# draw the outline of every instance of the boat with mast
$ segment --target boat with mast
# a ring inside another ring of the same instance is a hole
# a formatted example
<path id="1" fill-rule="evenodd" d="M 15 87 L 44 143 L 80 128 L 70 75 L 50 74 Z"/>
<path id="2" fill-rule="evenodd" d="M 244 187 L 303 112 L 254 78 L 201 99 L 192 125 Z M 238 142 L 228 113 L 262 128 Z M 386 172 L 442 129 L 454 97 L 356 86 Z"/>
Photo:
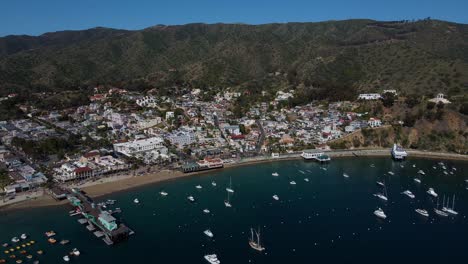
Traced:
<path id="1" fill-rule="evenodd" d="M 231 205 L 230 200 L 230 192 L 227 192 L 227 199 L 224 201 L 225 207 L 229 207 L 229 208 L 233 206 Z"/>
<path id="2" fill-rule="evenodd" d="M 458 215 L 458 212 L 454 210 L 455 200 L 455 194 L 453 197 L 452 207 L 449 207 L 449 199 L 447 199 L 447 206 L 443 205 L 442 211 L 443 211 L 452 215 Z M 444 197 L 445 199 L 445 196 Z"/>
<path id="3" fill-rule="evenodd" d="M 232 179 L 230 176 L 230 184 L 228 188 L 226 188 L 226 191 L 230 193 L 234 193 L 234 190 L 232 188 Z"/>
<path id="4" fill-rule="evenodd" d="M 261 245 L 260 240 L 260 230 L 256 231 L 253 230 L 253 228 L 251 228 L 251 236 L 249 240 L 249 243 L 250 247 L 260 252 L 265 250 L 265 248 Z M 254 235 L 255 232 L 255 237 Z"/>
<path id="5" fill-rule="evenodd" d="M 438 209 L 439 207 L 439 198 L 437 198 L 437 204 L 435 209 L 434 207 L 434 212 L 438 215 L 442 217 L 448 217 L 448 214 L 447 213 L 443 211 Z"/>

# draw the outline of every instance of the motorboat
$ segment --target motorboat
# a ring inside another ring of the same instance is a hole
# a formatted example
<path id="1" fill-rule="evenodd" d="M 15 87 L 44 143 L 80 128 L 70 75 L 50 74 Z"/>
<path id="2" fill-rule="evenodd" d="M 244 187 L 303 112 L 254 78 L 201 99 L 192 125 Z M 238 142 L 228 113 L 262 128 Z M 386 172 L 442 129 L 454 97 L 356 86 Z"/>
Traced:
<path id="1" fill-rule="evenodd" d="M 65 262 L 69 262 L 70 261 L 70 257 L 67 255 L 66 254 L 63 258 L 63 259 Z"/>
<path id="2" fill-rule="evenodd" d="M 201 185 L 197 185 L 196 188 L 197 189 L 202 189 L 202 186 Z"/>
<path id="3" fill-rule="evenodd" d="M 70 243 L 70 241 L 68 240 L 61 240 L 60 243 L 61 245 L 65 245 Z"/>
<path id="4" fill-rule="evenodd" d="M 347 173 L 343 173 L 343 177 L 345 178 L 349 178 L 349 175 Z"/>
<path id="5" fill-rule="evenodd" d="M 421 209 L 415 209 L 416 212 L 421 215 L 427 217 L 429 217 L 429 214 L 427 210 Z"/>
<path id="6" fill-rule="evenodd" d="M 384 182 L 380 181 L 376 181 L 376 184 L 382 187 L 386 186 L 385 185 Z"/>
<path id="7" fill-rule="evenodd" d="M 23 240 L 27 239 L 28 236 L 25 234 L 21 234 L 20 238 Z"/>
<path id="8" fill-rule="evenodd" d="M 277 201 L 279 200 L 279 196 L 275 194 L 275 195 L 272 196 L 274 200 L 278 200 Z"/>
<path id="9" fill-rule="evenodd" d="M 195 202 L 195 198 L 192 196 L 188 196 L 187 199 L 191 202 Z"/>
<path id="10" fill-rule="evenodd" d="M 291 181 L 290 184 L 292 185 L 296 185 L 296 182 L 295 181 Z"/>
<path id="11" fill-rule="evenodd" d="M 393 175 L 391 176 L 395 175 L 395 173 L 391 171 L 389 171 L 388 174 Z"/>
<path id="12" fill-rule="evenodd" d="M 407 196 L 412 199 L 416 198 L 415 197 L 415 196 L 410 190 L 406 190 L 403 192 L 401 193 Z"/>
<path id="13" fill-rule="evenodd" d="M 209 237 L 212 238 L 214 236 L 212 232 L 208 229 L 204 231 L 204 234 Z"/>
<path id="14" fill-rule="evenodd" d="M 210 210 L 209 209 L 205 209 L 202 211 L 206 214 L 209 214 L 210 212 Z"/>
<path id="15" fill-rule="evenodd" d="M 139 202 L 140 204 L 139 199 L 136 198 L 132 201 L 136 204 L 139 204 Z"/>
<path id="16" fill-rule="evenodd" d="M 378 209 L 374 211 L 374 215 L 382 219 L 386 219 L 387 216 L 385 215 L 384 211 L 380 208 L 378 208 Z"/>
<path id="17" fill-rule="evenodd" d="M 309 179 L 308 178 L 304 178 L 304 181 L 309 182 Z"/>
<path id="18" fill-rule="evenodd" d="M 212 181 L 211 184 L 213 186 L 217 186 L 216 182 Z"/>
<path id="19" fill-rule="evenodd" d="M 161 191 L 160 194 L 162 196 L 166 196 L 169 194 L 167 192 L 163 191 Z"/>
<path id="20" fill-rule="evenodd" d="M 421 183 L 421 180 L 418 178 L 414 178 L 414 181 L 419 184 Z"/>
<path id="21" fill-rule="evenodd" d="M 374 194 L 374 196 L 379 198 L 384 201 L 388 201 L 388 199 L 385 195 L 381 193 L 376 193 L 378 194 Z"/>
<path id="22" fill-rule="evenodd" d="M 219 264 L 221 263 L 219 259 L 218 259 L 216 254 L 209 254 L 204 256 L 205 260 L 207 260 L 209 263 L 214 264 Z"/>
<path id="23" fill-rule="evenodd" d="M 271 174 L 273 175 L 271 176 L 277 177 L 280 175 L 276 172 L 275 172 Z"/>
<path id="24" fill-rule="evenodd" d="M 16 243 L 20 241 L 21 240 L 17 237 L 13 237 L 11 240 L 11 242 Z"/>
<path id="25" fill-rule="evenodd" d="M 74 248 L 71 253 L 75 256 L 80 256 L 81 253 L 80 252 L 77 248 Z"/>
<path id="26" fill-rule="evenodd" d="M 425 172 L 422 170 L 420 170 L 416 173 L 423 175 L 425 175 Z"/>
<path id="27" fill-rule="evenodd" d="M 428 194 L 432 196 L 437 198 L 438 196 L 438 195 L 434 190 L 433 188 L 429 188 L 427 192 Z"/>

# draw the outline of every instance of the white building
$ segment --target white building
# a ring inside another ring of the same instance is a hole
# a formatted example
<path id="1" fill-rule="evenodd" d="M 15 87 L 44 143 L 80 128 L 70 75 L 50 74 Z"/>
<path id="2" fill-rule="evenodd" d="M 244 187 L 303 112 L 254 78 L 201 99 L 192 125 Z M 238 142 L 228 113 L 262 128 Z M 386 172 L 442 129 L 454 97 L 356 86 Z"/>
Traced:
<path id="1" fill-rule="evenodd" d="M 447 104 L 451 103 L 449 100 L 445 99 L 445 98 L 444 94 L 440 93 L 439 93 L 436 97 L 429 100 L 431 102 L 433 102 L 437 104 L 440 103 Z"/>
<path id="2" fill-rule="evenodd" d="M 377 93 L 370 93 L 366 94 L 359 94 L 358 99 L 359 100 L 376 100 L 381 99 L 381 95 Z"/>
<path id="3" fill-rule="evenodd" d="M 381 120 L 377 118 L 371 118 L 368 120 L 368 124 L 369 126 L 374 128 L 375 127 L 380 127 L 382 124 Z"/>
<path id="4" fill-rule="evenodd" d="M 142 139 L 138 140 L 130 141 L 132 142 L 118 143 L 113 145 L 115 151 L 123 154 L 127 156 L 131 156 L 137 153 L 149 151 L 164 147 L 163 143 L 163 139 L 159 137 L 152 137 L 150 138 Z"/>
<path id="5" fill-rule="evenodd" d="M 171 118 L 174 118 L 175 114 L 173 113 L 175 112 L 169 111 L 167 113 L 166 111 L 165 119 L 167 120 Z"/>
<path id="6" fill-rule="evenodd" d="M 195 142 L 196 138 L 194 133 L 188 132 L 178 132 L 176 133 L 171 135 L 167 138 L 173 145 L 184 146 L 189 145 Z"/>

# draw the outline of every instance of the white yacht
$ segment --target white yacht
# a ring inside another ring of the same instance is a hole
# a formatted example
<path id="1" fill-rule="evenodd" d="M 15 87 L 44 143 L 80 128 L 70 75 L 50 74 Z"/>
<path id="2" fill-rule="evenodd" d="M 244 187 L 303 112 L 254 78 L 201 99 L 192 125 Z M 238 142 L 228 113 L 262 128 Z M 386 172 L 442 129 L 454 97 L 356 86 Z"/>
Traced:
<path id="1" fill-rule="evenodd" d="M 453 199 L 452 206 L 450 207 L 449 205 L 449 201 L 447 201 L 447 205 L 445 206 L 443 206 L 442 211 L 443 211 L 452 215 L 458 215 L 458 212 L 454 210 L 455 200 L 455 196 L 454 194 Z"/>
<path id="2" fill-rule="evenodd" d="M 278 200 L 277 201 L 279 200 L 279 196 L 275 194 L 275 195 L 272 196 L 274 200 Z"/>
<path id="3" fill-rule="evenodd" d="M 295 181 L 291 181 L 290 184 L 292 185 L 296 185 L 296 182 Z"/>
<path id="4" fill-rule="evenodd" d="M 210 210 L 209 209 L 205 209 L 202 211 L 206 214 L 209 214 L 210 212 Z"/>
<path id="5" fill-rule="evenodd" d="M 192 196 L 188 196 L 187 199 L 191 202 L 195 202 L 195 198 Z"/>
<path id="6" fill-rule="evenodd" d="M 343 177 L 345 178 L 349 178 L 349 175 L 347 173 L 343 173 Z"/>
<path id="7" fill-rule="evenodd" d="M 386 219 L 387 216 L 385 215 L 384 211 L 380 208 L 378 208 L 378 209 L 374 211 L 374 215 L 380 218 L 385 219 Z"/>
<path id="8" fill-rule="evenodd" d="M 20 241 L 21 240 L 17 237 L 13 237 L 11 240 L 11 242 L 16 243 Z"/>
<path id="9" fill-rule="evenodd" d="M 384 201 L 388 201 L 388 199 L 385 195 L 381 193 L 376 193 L 378 194 L 374 194 L 374 196 L 379 198 Z"/>
<path id="10" fill-rule="evenodd" d="M 271 176 L 277 177 L 280 175 L 276 172 L 275 172 L 271 174 L 273 175 Z"/>
<path id="11" fill-rule="evenodd" d="M 414 181 L 419 184 L 421 183 L 421 180 L 418 178 L 414 178 Z"/>
<path id="12" fill-rule="evenodd" d="M 132 201 L 136 204 L 139 204 L 139 199 L 136 198 Z"/>
<path id="13" fill-rule="evenodd" d="M 395 173 L 391 171 L 389 171 L 388 174 L 393 175 L 395 175 Z"/>
<path id="14" fill-rule="evenodd" d="M 437 200 L 437 204 L 435 209 L 434 207 L 434 212 L 438 215 L 442 217 L 447 217 L 449 216 L 448 213 L 447 213 L 443 211 L 438 209 L 439 207 L 439 197 Z"/>
<path id="15" fill-rule="evenodd" d="M 214 264 L 219 264 L 221 263 L 218 259 L 216 254 L 209 254 L 211 255 L 206 255 L 204 256 L 205 260 L 207 260 L 209 263 Z"/>
<path id="16" fill-rule="evenodd" d="M 427 192 L 428 194 L 432 196 L 437 198 L 438 196 L 438 195 L 434 190 L 433 188 L 429 188 Z"/>
<path id="17" fill-rule="evenodd" d="M 410 190 L 406 190 L 403 192 L 401 193 L 407 196 L 412 199 L 416 198 L 415 197 L 415 196 Z"/>
<path id="18" fill-rule="evenodd" d="M 234 193 L 234 190 L 232 188 L 232 180 L 230 176 L 230 184 L 228 188 L 226 188 L 226 191 L 230 193 Z"/>
<path id="19" fill-rule="evenodd" d="M 427 217 L 429 217 L 429 214 L 427 210 L 421 209 L 415 209 L 416 212 L 421 215 Z"/>
<path id="20" fill-rule="evenodd" d="M 261 245 L 260 240 L 260 231 L 255 231 L 252 228 L 251 229 L 251 238 L 249 239 L 249 243 L 250 247 L 260 252 L 265 250 L 265 248 Z M 255 236 L 254 238 L 254 232 L 255 232 Z"/>
<path id="21" fill-rule="evenodd" d="M 75 247 L 72 251 L 72 254 L 75 256 L 80 256 L 80 251 L 76 248 Z"/>
<path id="22" fill-rule="evenodd" d="M 301 172 L 299 173 L 306 174 L 304 171 L 300 170 L 297 171 Z"/>
<path id="23" fill-rule="evenodd" d="M 425 172 L 422 170 L 420 170 L 416 173 L 423 175 L 425 175 Z"/>
<path id="24" fill-rule="evenodd" d="M 204 231 L 204 234 L 209 237 L 212 238 L 214 236 L 212 232 L 208 229 Z"/>
<path id="25" fill-rule="evenodd" d="M 163 191 L 161 191 L 160 194 L 162 196 L 166 196 L 169 194 L 167 192 Z"/>
<path id="26" fill-rule="evenodd" d="M 28 236 L 25 234 L 21 234 L 20 238 L 23 240 L 27 239 Z"/>
<path id="27" fill-rule="evenodd" d="M 69 262 L 70 261 L 70 257 L 67 255 L 66 254 L 63 258 L 63 259 L 65 262 Z"/>
<path id="28" fill-rule="evenodd" d="M 309 179 L 308 178 L 304 178 L 304 181 L 309 182 Z"/>
<path id="29" fill-rule="evenodd" d="M 211 184 L 213 186 L 217 186 L 216 182 L 214 181 L 212 181 Z"/>
<path id="30" fill-rule="evenodd" d="M 197 185 L 196 188 L 198 189 L 202 189 L 202 186 L 201 185 Z"/>

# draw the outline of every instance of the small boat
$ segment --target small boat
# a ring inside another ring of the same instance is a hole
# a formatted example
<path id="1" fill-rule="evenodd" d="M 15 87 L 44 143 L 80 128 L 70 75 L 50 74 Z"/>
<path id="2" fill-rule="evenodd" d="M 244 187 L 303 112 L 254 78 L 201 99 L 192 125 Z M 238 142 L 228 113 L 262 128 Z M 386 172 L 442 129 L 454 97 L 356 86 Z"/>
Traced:
<path id="1" fill-rule="evenodd" d="M 416 198 L 415 197 L 415 196 L 410 190 L 406 190 L 403 192 L 401 193 L 407 196 L 412 199 Z"/>
<path id="2" fill-rule="evenodd" d="M 249 243 L 250 247 L 260 252 L 265 250 L 265 248 L 261 245 L 260 240 L 260 231 L 254 231 L 252 228 L 251 229 L 251 236 L 249 240 Z M 255 232 L 255 236 L 254 238 L 254 233 Z"/>
<path id="3" fill-rule="evenodd" d="M 434 190 L 433 188 L 429 188 L 427 192 L 428 194 L 434 197 L 438 197 L 438 195 Z"/>
<path id="4" fill-rule="evenodd" d="M 232 206 L 230 202 L 230 194 L 228 191 L 227 195 L 227 199 L 224 201 L 225 207 L 229 207 L 228 208 L 232 207 Z"/>
<path id="5" fill-rule="evenodd" d="M 31 259 L 32 259 L 33 256 L 31 255 L 27 255 L 26 258 Z"/>
<path id="6" fill-rule="evenodd" d="M 8 247 L 10 245 L 7 243 L 2 244 L 3 247 Z"/>
<path id="7" fill-rule="evenodd" d="M 421 180 L 418 178 L 414 178 L 414 181 L 419 184 L 421 183 Z"/>
<path id="8" fill-rule="evenodd" d="M 388 201 L 388 199 L 384 194 L 378 193 L 376 194 L 374 194 L 374 196 L 380 198 L 381 200 Z"/>
<path id="9" fill-rule="evenodd" d="M 232 188 L 232 180 L 230 176 L 230 184 L 228 188 L 226 188 L 226 191 L 230 193 L 234 193 L 234 190 Z"/>
<path id="10" fill-rule="evenodd" d="M 275 172 L 271 174 L 273 175 L 271 176 L 277 177 L 280 175 L 276 172 Z"/>
<path id="11" fill-rule="evenodd" d="M 343 177 L 345 178 L 349 178 L 349 175 L 347 173 L 343 173 Z"/>
<path id="12" fill-rule="evenodd" d="M 276 194 L 272 196 L 274 200 L 278 200 L 277 201 L 279 200 L 278 194 L 277 196 Z"/>
<path id="13" fill-rule="evenodd" d="M 25 234 L 21 234 L 20 238 L 23 240 L 27 239 L 27 235 Z"/>
<path id="14" fill-rule="evenodd" d="M 74 248 L 71 253 L 75 256 L 80 256 L 80 251 L 76 248 Z"/>
<path id="15" fill-rule="evenodd" d="M 437 169 L 436 166 L 431 167 L 434 169 Z"/>
<path id="16" fill-rule="evenodd" d="M 414 164 L 411 166 L 414 168 L 416 168 L 416 165 Z"/>
<path id="17" fill-rule="evenodd" d="M 20 264 L 24 262 L 20 259 L 19 259 L 15 261 L 17 262 L 16 263 Z"/>
<path id="18" fill-rule="evenodd" d="M 297 171 L 301 172 L 299 173 L 306 174 L 304 171 L 300 170 Z"/>
<path id="19" fill-rule="evenodd" d="M 426 217 L 429 217 L 429 214 L 427 210 L 421 209 L 416 209 L 415 211 L 419 214 Z"/>
<path id="20" fill-rule="evenodd" d="M 395 175 L 394 172 L 390 171 L 389 170 L 388 174 L 393 175 Z"/>
<path id="21" fill-rule="evenodd" d="M 382 219 L 386 219 L 387 216 L 385 215 L 384 211 L 380 208 L 378 208 L 378 209 L 374 211 L 374 215 Z"/>
<path id="22" fill-rule="evenodd" d="M 309 182 L 309 179 L 308 178 L 304 178 L 304 181 Z"/>
<path id="23" fill-rule="evenodd" d="M 446 175 L 450 174 L 446 171 L 444 171 L 442 172 Z"/>
<path id="24" fill-rule="evenodd" d="M 443 211 L 438 209 L 439 207 L 439 198 L 437 198 L 437 204 L 435 209 L 434 207 L 434 212 L 439 216 L 443 217 L 447 217 L 449 216 L 448 213 L 447 213 Z"/>
<path id="25" fill-rule="evenodd" d="M 209 214 L 210 212 L 210 210 L 208 209 L 204 209 L 203 211 L 204 213 Z"/>
<path id="26" fill-rule="evenodd" d="M 38 255 L 42 255 L 44 253 L 43 250 L 39 250 L 36 252 Z"/>
<path id="27" fill-rule="evenodd" d="M 214 264 L 219 264 L 221 263 L 218 259 L 216 254 L 208 254 L 210 255 L 206 255 L 204 256 L 205 260 L 207 260 L 209 263 Z"/>
<path id="28" fill-rule="evenodd" d="M 136 198 L 132 201 L 136 204 L 139 204 L 140 203 L 139 199 Z"/>
<path id="29" fill-rule="evenodd" d="M 383 187 L 385 186 L 384 182 L 378 181 L 376 181 L 376 184 Z"/>
<path id="30" fill-rule="evenodd" d="M 11 242 L 16 243 L 20 241 L 21 240 L 17 237 L 13 237 L 11 240 Z"/>
<path id="31" fill-rule="evenodd" d="M 187 199 L 191 202 L 195 202 L 195 198 L 192 196 L 188 196 Z"/>
<path id="32" fill-rule="evenodd" d="M 6 263 L 6 260 L 4 259 L 0 259 L 0 263 Z"/>
<path id="33" fill-rule="evenodd" d="M 375 167 L 375 164 L 370 164 L 370 167 L 373 168 Z"/>
<path id="34" fill-rule="evenodd" d="M 28 252 L 24 250 L 23 250 L 19 252 L 22 254 L 26 254 Z"/>
<path id="35" fill-rule="evenodd" d="M 209 237 L 212 238 L 214 236 L 212 232 L 208 229 L 204 231 L 204 234 Z"/>
<path id="36" fill-rule="evenodd" d="M 202 189 L 202 186 L 201 185 L 197 185 L 196 188 L 197 189 Z"/>
<path id="37" fill-rule="evenodd" d="M 14 255 L 10 255 L 10 259 L 11 257 L 12 259 L 17 257 L 15 256 L 17 255 L 12 254 Z"/>
<path id="38" fill-rule="evenodd" d="M 162 196 L 166 196 L 169 194 L 167 192 L 163 191 L 161 191 L 160 194 Z"/>
<path id="39" fill-rule="evenodd" d="M 423 175 L 425 175 L 425 172 L 422 170 L 420 170 L 416 173 Z"/>
<path id="40" fill-rule="evenodd" d="M 40 263 L 39 260 L 36 260 L 32 263 L 35 264 L 39 264 Z"/>
<path id="41" fill-rule="evenodd" d="M 70 257 L 67 255 L 66 254 L 63 258 L 63 259 L 65 262 L 69 262 L 70 261 Z"/>
<path id="42" fill-rule="evenodd" d="M 217 183 L 213 181 L 211 183 L 212 186 L 217 186 Z"/>
<path id="43" fill-rule="evenodd" d="M 54 244 L 57 242 L 56 239 L 52 238 L 49 238 L 48 241 L 49 243 Z"/>
<path id="44" fill-rule="evenodd" d="M 61 245 L 65 245 L 70 243 L 70 241 L 68 240 L 61 240 L 60 243 Z"/>
<path id="45" fill-rule="evenodd" d="M 296 182 L 295 181 L 291 181 L 290 184 L 291 185 L 296 185 Z"/>

